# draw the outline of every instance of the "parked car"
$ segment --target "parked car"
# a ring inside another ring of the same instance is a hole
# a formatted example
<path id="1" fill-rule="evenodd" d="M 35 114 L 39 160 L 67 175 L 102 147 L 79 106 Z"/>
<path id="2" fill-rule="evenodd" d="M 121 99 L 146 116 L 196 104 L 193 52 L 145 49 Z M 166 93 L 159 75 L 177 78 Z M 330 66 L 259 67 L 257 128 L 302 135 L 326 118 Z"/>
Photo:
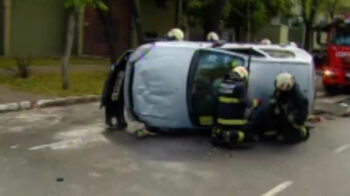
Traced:
<path id="1" fill-rule="evenodd" d="M 314 68 L 311 55 L 301 49 L 294 47 L 251 45 L 228 44 L 218 45 L 214 48 L 212 43 L 190 42 L 156 42 L 143 45 L 134 51 L 128 61 L 124 84 L 124 96 L 127 112 L 130 117 L 145 124 L 150 127 L 168 130 L 210 128 L 213 124 L 213 116 L 215 109 L 216 91 L 221 78 L 231 69 L 232 65 L 249 67 L 250 72 L 249 87 L 249 98 L 263 98 L 262 111 L 266 111 L 266 107 L 274 88 L 274 78 L 280 72 L 287 71 L 295 75 L 300 87 L 308 98 L 312 107 L 315 95 L 314 82 Z"/>

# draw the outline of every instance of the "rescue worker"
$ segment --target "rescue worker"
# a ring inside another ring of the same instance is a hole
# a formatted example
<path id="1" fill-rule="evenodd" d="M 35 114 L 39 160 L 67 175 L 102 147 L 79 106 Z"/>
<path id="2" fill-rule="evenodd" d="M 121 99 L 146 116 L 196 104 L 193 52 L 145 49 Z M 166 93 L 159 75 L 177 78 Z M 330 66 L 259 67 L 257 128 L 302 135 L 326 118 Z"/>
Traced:
<path id="1" fill-rule="evenodd" d="M 121 59 L 111 65 L 111 70 L 106 80 L 102 94 L 100 107 L 102 108 L 105 107 L 105 121 L 108 130 L 113 130 L 126 128 L 127 125 L 124 114 L 124 95 L 123 90 L 124 82 L 124 74 L 126 67 L 127 62 L 129 57 L 132 52 L 128 51 L 124 54 L 123 54 Z M 114 121 L 112 120 L 116 120 L 116 124 Z"/>
<path id="2" fill-rule="evenodd" d="M 275 82 L 275 90 L 269 104 L 269 127 L 268 125 L 269 131 L 276 131 L 275 139 L 280 142 L 287 143 L 296 143 L 308 139 L 310 134 L 308 128 L 304 125 L 307 119 L 308 113 L 308 100 L 301 91 L 296 81 L 294 76 L 289 73 L 285 72 L 277 75 Z"/>
<path id="3" fill-rule="evenodd" d="M 217 33 L 213 32 L 209 32 L 207 36 L 207 41 L 212 42 L 216 42 L 220 41 L 220 39 Z"/>
<path id="4" fill-rule="evenodd" d="M 184 39 L 184 33 L 181 29 L 177 28 L 174 28 L 170 30 L 167 34 L 167 38 L 168 40 L 179 41 L 183 41 Z"/>
<path id="5" fill-rule="evenodd" d="M 256 140 L 255 135 L 251 130 L 252 129 L 247 129 L 249 125 L 246 116 L 246 112 L 248 108 L 255 108 L 260 105 L 262 99 L 255 100 L 252 102 L 248 101 L 247 97 L 248 79 L 248 71 L 244 67 L 240 66 L 235 68 L 229 73 L 225 76 L 219 87 L 218 97 L 216 110 L 215 122 L 215 126 L 212 132 L 212 145 L 220 145 L 235 146 L 241 143 L 251 143 Z"/>

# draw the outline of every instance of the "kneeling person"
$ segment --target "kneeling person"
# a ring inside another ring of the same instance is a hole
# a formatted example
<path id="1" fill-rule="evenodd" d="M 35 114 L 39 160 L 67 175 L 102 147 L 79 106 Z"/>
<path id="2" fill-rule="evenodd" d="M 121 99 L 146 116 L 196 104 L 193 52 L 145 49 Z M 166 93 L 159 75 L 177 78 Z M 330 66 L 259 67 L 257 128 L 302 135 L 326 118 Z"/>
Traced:
<path id="1" fill-rule="evenodd" d="M 308 139 L 309 135 L 309 131 L 305 124 L 308 114 L 308 100 L 301 91 L 298 85 L 295 80 L 294 76 L 288 73 L 281 73 L 276 77 L 275 86 L 275 90 L 273 95 L 271 98 L 269 106 L 269 129 L 277 132 L 276 139 L 281 142 L 292 143 L 296 143 Z"/>

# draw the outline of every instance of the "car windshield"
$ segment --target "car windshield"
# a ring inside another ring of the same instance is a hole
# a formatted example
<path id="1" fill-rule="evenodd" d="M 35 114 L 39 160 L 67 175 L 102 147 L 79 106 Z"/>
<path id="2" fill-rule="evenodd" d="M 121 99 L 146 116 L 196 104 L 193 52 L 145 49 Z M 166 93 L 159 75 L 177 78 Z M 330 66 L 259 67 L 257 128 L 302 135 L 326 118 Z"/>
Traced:
<path id="1" fill-rule="evenodd" d="M 348 29 L 339 29 L 336 33 L 333 39 L 333 44 L 346 46 L 350 46 L 350 28 L 346 28 Z"/>

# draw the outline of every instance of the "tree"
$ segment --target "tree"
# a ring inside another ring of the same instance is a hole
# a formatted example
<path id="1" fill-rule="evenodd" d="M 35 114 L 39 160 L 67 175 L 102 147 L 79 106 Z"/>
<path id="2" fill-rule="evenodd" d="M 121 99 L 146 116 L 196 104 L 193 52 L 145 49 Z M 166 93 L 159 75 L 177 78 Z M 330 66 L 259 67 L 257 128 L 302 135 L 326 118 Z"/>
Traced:
<path id="1" fill-rule="evenodd" d="M 69 84 L 68 69 L 69 59 L 70 59 L 73 46 L 73 44 L 75 32 L 76 23 L 77 19 L 76 19 L 78 12 L 86 6 L 92 6 L 102 10 L 106 10 L 109 8 L 100 0 L 65 0 L 64 5 L 67 10 L 68 14 L 67 21 L 66 34 L 66 38 L 63 56 L 62 59 L 61 67 L 62 83 L 62 88 L 64 89 L 68 89 L 70 85 Z"/>
<path id="2" fill-rule="evenodd" d="M 213 31 L 220 32 L 221 30 L 221 26 L 223 26 L 224 20 L 229 16 L 230 8 L 230 1 L 228 0 L 188 0 L 185 4 L 185 14 L 198 20 L 199 20 L 204 29 L 204 34 L 205 36 L 208 32 Z"/>
<path id="3" fill-rule="evenodd" d="M 304 39 L 304 49 L 308 50 L 309 52 L 312 48 L 313 38 L 314 38 L 313 33 L 313 28 L 314 24 L 322 3 L 324 3 L 323 0 L 299 0 L 300 3 L 302 8 L 301 13 L 302 11 L 302 16 L 304 23 L 305 30 Z"/>
<path id="4" fill-rule="evenodd" d="M 337 14 L 342 12 L 347 9 L 348 9 L 349 12 L 349 8 L 348 0 L 325 0 L 324 6 L 325 4 L 325 9 L 328 13 L 330 20 L 333 21 L 336 15 Z"/>
<path id="5" fill-rule="evenodd" d="M 133 20 L 136 27 L 138 42 L 140 44 L 142 44 L 144 41 L 144 37 L 143 26 L 141 21 L 140 12 L 140 8 L 137 2 L 137 0 L 129 0 L 129 4 L 131 9 Z"/>
<path id="6" fill-rule="evenodd" d="M 247 42 L 251 41 L 250 38 L 253 33 L 260 29 L 271 21 L 271 19 L 277 16 L 291 16 L 291 8 L 293 4 L 293 0 L 234 0 L 230 0 L 231 4 L 230 14 L 226 21 L 227 26 L 235 29 L 236 40 L 241 40 L 240 33 L 242 28 L 246 29 L 247 35 Z"/>

